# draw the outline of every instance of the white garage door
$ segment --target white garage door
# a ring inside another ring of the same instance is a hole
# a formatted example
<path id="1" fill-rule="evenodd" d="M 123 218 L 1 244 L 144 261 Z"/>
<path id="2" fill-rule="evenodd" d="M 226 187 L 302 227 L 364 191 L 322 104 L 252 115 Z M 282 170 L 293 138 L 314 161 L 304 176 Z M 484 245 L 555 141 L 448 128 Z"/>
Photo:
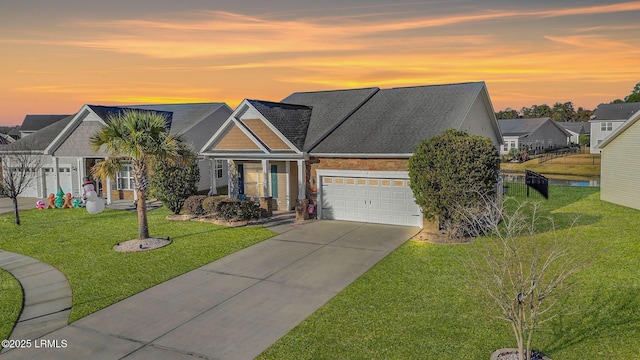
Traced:
<path id="1" fill-rule="evenodd" d="M 321 216 L 325 219 L 330 219 L 354 221 L 422 227 L 422 216 L 420 208 L 416 205 L 408 179 L 361 177 L 333 176 L 321 176 L 320 180 L 322 187 L 321 199 L 322 203 Z"/>
<path id="2" fill-rule="evenodd" d="M 60 186 L 64 193 L 72 192 L 71 169 L 67 167 L 59 167 L 59 175 Z M 54 168 L 44 168 L 45 180 L 46 192 L 47 197 L 50 193 L 57 194 L 58 190 L 56 186 L 56 181 Z"/>

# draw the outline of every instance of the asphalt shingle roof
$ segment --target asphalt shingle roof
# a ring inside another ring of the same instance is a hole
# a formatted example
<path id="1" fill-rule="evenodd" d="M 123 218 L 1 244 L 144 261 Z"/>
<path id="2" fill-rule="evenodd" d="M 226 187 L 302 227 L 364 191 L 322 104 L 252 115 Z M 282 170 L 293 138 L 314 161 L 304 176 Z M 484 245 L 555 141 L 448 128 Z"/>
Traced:
<path id="1" fill-rule="evenodd" d="M 171 133 L 176 134 L 181 134 L 186 132 L 206 117 L 220 108 L 225 106 L 225 103 L 195 103 L 193 104 L 158 104 L 136 105 L 125 106 L 128 108 L 151 110 L 172 113 Z M 222 123 L 219 123 L 216 128 L 212 128 L 212 133 L 216 131 Z"/>
<path id="2" fill-rule="evenodd" d="M 69 123 L 74 117 L 74 115 L 70 115 L 37 131 L 30 135 L 24 137 L 5 147 L 4 150 L 10 151 L 13 150 L 23 150 L 27 149 L 35 151 L 44 151 L 56 137 Z"/>
<path id="3" fill-rule="evenodd" d="M 352 115 L 310 151 L 314 153 L 347 154 L 405 154 L 412 153 L 417 145 L 424 140 L 439 134 L 448 129 L 460 127 L 472 105 L 484 87 L 483 82 L 384 89 L 378 91 Z"/>
<path id="4" fill-rule="evenodd" d="M 307 92 L 300 92 L 294 93 L 283 99 L 281 103 L 304 105 L 312 108 L 311 116 L 304 144 L 304 149 L 306 152 L 336 126 L 356 110 L 368 99 L 380 89 L 374 87 L 372 88 Z"/>
<path id="5" fill-rule="evenodd" d="M 527 135 L 535 131 L 539 127 L 547 121 L 551 121 L 549 117 L 543 118 L 528 118 L 508 119 L 498 120 L 498 123 L 503 136 L 520 136 Z"/>
<path id="6" fill-rule="evenodd" d="M 69 116 L 69 114 L 65 115 L 26 115 L 20 128 L 21 131 L 37 131 L 61 120 Z"/>
<path id="7" fill-rule="evenodd" d="M 556 123 L 564 128 L 564 129 L 572 131 L 580 135 L 589 133 L 589 129 L 590 127 L 588 123 L 586 122 L 558 122 Z"/>
<path id="8" fill-rule="evenodd" d="M 599 104 L 592 117 L 592 120 L 627 120 L 634 114 L 640 110 L 640 102 L 634 103 L 610 104 Z"/>
<path id="9" fill-rule="evenodd" d="M 123 113 L 128 110 L 139 110 L 155 112 L 166 116 L 167 120 L 167 127 L 170 128 L 172 123 L 172 118 L 173 114 L 171 112 L 155 110 L 139 109 L 128 107 L 107 106 L 93 105 L 86 105 L 91 109 L 102 119 L 106 122 L 108 122 L 112 116 L 117 116 Z"/>
<path id="10" fill-rule="evenodd" d="M 312 111 L 311 107 L 302 105 L 280 103 L 248 99 L 247 101 L 284 135 L 298 150 L 303 150 L 305 139 L 309 125 Z"/>

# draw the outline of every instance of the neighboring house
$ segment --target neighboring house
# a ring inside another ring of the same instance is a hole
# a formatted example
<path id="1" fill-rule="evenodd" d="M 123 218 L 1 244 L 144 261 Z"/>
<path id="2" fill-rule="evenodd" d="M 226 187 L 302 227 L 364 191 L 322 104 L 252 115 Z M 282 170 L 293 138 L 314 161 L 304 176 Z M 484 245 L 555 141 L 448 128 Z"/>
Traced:
<path id="1" fill-rule="evenodd" d="M 585 122 L 557 122 L 557 124 L 564 128 L 568 132 L 571 134 L 570 141 L 570 145 L 580 145 L 580 136 L 589 136 L 590 132 L 590 127 L 589 123 Z"/>
<path id="2" fill-rule="evenodd" d="M 67 114 L 65 115 L 26 115 L 21 126 L 19 127 L 20 138 L 27 136 L 34 133 L 39 130 L 57 122 L 71 115 Z"/>
<path id="3" fill-rule="evenodd" d="M 219 160 L 223 159 L 229 162 L 230 172 L 238 174 L 230 179 L 230 195 L 237 186 L 237 193 L 249 197 L 272 197 L 271 204 L 275 209 L 292 210 L 300 200 L 309 199 L 316 205 L 318 218 L 416 226 L 422 226 L 422 215 L 409 186 L 408 159 L 420 142 L 453 128 L 488 137 L 498 149 L 503 142 L 485 83 L 471 83 L 386 89 L 373 88 L 295 93 L 278 102 L 245 99 L 223 125 L 201 149 L 200 154 Z"/>
<path id="4" fill-rule="evenodd" d="M 611 134 L 636 112 L 640 110 L 640 102 L 635 103 L 609 104 L 600 104 L 595 111 L 590 120 L 590 153 L 598 153 L 601 151 L 597 147 L 597 145 L 604 141 L 605 138 Z"/>
<path id="5" fill-rule="evenodd" d="M 601 152 L 601 173 L 600 196 L 602 200 L 640 210 L 640 161 L 640 121 L 640 111 L 639 110 L 601 142 L 596 149 Z"/>
<path id="6" fill-rule="evenodd" d="M 504 143 L 500 150 L 501 155 L 508 154 L 510 150 L 515 149 L 524 150 L 533 153 L 542 153 L 569 146 L 570 133 L 547 116 L 546 118 L 525 118 L 498 120 L 499 125 L 504 141 Z"/>
<path id="7" fill-rule="evenodd" d="M 76 114 L 58 121 L 16 142 L 13 146 L 18 146 L 26 141 L 43 156 L 43 166 L 38 175 L 39 180 L 23 193 L 23 197 L 45 197 L 59 188 L 76 196 L 81 196 L 83 177 L 90 176 L 91 167 L 108 156 L 108 154 L 93 151 L 89 141 L 90 137 L 107 123 L 111 114 L 116 114 L 128 109 L 134 109 L 159 112 L 167 115 L 170 120 L 170 132 L 174 134 L 183 134 L 187 142 L 197 151 L 207 139 L 208 134 L 215 132 L 233 111 L 225 103 L 203 103 L 201 104 L 161 104 L 118 107 L 112 106 L 84 105 Z M 125 168 L 113 179 L 97 183 L 97 190 L 109 203 L 114 199 L 135 199 L 136 195 L 134 190 L 131 164 L 125 164 Z M 216 162 L 202 158 L 199 162 L 201 177 L 198 190 L 214 189 L 227 184 L 226 162 Z"/>

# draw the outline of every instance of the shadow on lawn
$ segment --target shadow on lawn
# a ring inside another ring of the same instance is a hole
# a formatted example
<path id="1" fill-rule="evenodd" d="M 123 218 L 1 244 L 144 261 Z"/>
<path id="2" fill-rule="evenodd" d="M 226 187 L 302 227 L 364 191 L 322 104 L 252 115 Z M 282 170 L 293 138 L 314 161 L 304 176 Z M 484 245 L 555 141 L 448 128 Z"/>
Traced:
<path id="1" fill-rule="evenodd" d="M 584 304 L 588 304 L 581 308 L 579 312 L 559 317 L 549 324 L 549 329 L 554 340 L 544 348 L 552 353 L 568 349 L 587 341 L 594 341 L 594 339 L 613 339 L 622 336 L 626 338 L 631 334 L 635 333 L 640 326 L 640 299 L 637 295 L 637 289 L 631 287 L 625 288 L 618 287 L 607 293 L 601 290 L 593 294 L 590 299 L 581 300 Z"/>

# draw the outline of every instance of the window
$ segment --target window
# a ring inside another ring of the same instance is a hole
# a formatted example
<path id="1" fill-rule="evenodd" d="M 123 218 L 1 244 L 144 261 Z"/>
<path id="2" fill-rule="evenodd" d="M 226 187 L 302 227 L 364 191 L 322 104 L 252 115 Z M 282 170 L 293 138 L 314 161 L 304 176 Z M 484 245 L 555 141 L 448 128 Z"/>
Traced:
<path id="1" fill-rule="evenodd" d="M 123 168 L 117 175 L 117 186 L 118 190 L 133 190 L 134 188 L 133 173 L 133 169 L 131 164 L 124 164 Z"/>
<path id="2" fill-rule="evenodd" d="M 510 149 L 515 149 L 516 147 L 516 141 L 510 141 Z"/>
<path id="3" fill-rule="evenodd" d="M 612 131 L 612 122 L 602 122 L 601 125 L 601 131 Z"/>
<path id="4" fill-rule="evenodd" d="M 221 160 L 216 160 L 215 163 L 215 168 L 216 178 L 221 179 L 223 176 L 223 161 Z"/>
<path id="5" fill-rule="evenodd" d="M 503 146 L 503 150 L 504 152 L 508 152 L 508 144 L 505 140 L 505 142 Z"/>

